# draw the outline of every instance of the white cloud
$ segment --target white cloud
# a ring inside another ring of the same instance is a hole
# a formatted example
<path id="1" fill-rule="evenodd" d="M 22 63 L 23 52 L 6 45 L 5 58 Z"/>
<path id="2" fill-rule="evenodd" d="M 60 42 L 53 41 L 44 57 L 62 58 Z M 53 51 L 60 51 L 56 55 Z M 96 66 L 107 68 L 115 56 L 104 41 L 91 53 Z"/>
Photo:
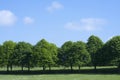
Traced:
<path id="1" fill-rule="evenodd" d="M 0 25 L 3 26 L 10 26 L 14 24 L 15 24 L 15 23 L 17 19 L 17 18 L 11 11 L 7 10 L 0 10 Z"/>
<path id="2" fill-rule="evenodd" d="M 54 3 L 53 1 L 51 5 L 47 7 L 47 11 L 50 12 L 54 12 L 52 11 L 58 10 L 64 8 L 64 6 L 58 2 L 54 1 Z"/>
<path id="3" fill-rule="evenodd" d="M 35 20 L 30 17 L 25 17 L 23 21 L 24 21 L 25 24 L 32 24 L 34 21 Z"/>
<path id="4" fill-rule="evenodd" d="M 86 31 L 92 31 L 101 29 L 101 28 L 106 22 L 106 20 L 97 18 L 84 18 L 82 19 L 78 22 L 69 22 L 65 24 L 65 28 L 73 30 L 77 30 Z"/>

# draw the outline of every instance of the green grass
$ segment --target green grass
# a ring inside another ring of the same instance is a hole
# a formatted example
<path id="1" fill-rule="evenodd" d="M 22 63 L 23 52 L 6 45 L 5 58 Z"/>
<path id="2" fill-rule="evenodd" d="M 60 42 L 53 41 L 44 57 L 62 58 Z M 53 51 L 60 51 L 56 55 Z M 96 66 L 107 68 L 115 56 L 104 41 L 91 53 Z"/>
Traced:
<path id="1" fill-rule="evenodd" d="M 99 74 L 57 74 L 55 75 L 0 75 L 0 80 L 120 80 L 120 75 L 105 75 L 101 74 L 103 75 Z"/>
<path id="2" fill-rule="evenodd" d="M 91 70 L 94 68 L 92 67 L 81 67 L 81 70 L 88 70 L 87 73 L 83 74 L 84 73 L 74 74 L 71 73 L 69 74 L 70 73 L 66 74 L 65 73 L 59 74 L 60 73 L 54 74 L 55 73 L 47 74 L 35 74 L 37 75 L 33 74 L 0 74 L 0 80 L 120 80 L 120 74 L 116 74 L 108 73 L 109 74 L 100 73 L 94 74 L 96 73 L 88 73 L 89 69 Z M 97 69 L 102 69 L 106 68 L 104 69 L 111 68 L 109 69 L 113 68 L 116 68 L 116 66 L 104 66 L 102 67 L 97 67 Z M 64 69 L 64 67 L 53 67 L 52 70 L 59 70 Z M 19 67 L 14 67 L 13 71 L 14 70 L 21 70 L 21 68 Z M 42 70 L 42 68 L 36 67 L 36 68 L 31 69 L 33 70 Z M 2 67 L 4 68 L 0 68 L 0 70 L 4 70 L 2 71 L 6 70 L 6 67 Z M 74 67 L 74 70 L 79 69 L 76 67 Z M 67 67 L 66 67 L 65 69 L 71 69 Z M 24 69 L 27 70 L 27 68 Z M 48 68 L 47 69 L 48 71 Z"/>

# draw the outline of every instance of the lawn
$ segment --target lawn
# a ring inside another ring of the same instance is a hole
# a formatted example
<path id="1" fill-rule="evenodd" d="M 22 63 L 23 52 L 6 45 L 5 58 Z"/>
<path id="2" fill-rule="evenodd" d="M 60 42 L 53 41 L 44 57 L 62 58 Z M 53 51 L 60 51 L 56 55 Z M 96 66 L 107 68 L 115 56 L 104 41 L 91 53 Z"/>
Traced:
<path id="1" fill-rule="evenodd" d="M 97 74 L 53 74 L 55 75 L 51 74 L 53 75 L 0 75 L 0 80 L 120 80 L 120 75 L 111 75 Z"/>
<path id="2" fill-rule="evenodd" d="M 57 75 L 56 73 L 57 69 L 59 71 L 60 70 L 64 69 L 62 66 L 61 68 L 59 67 L 60 68 L 54 67 L 52 69 L 54 73 L 54 70 L 56 70 L 55 73 L 45 74 L 37 73 L 39 74 L 34 74 L 34 70 L 40 70 L 38 69 L 42 70 L 42 67 L 41 69 L 39 68 L 34 68 L 30 71 L 32 71 L 31 73 L 33 74 L 26 73 L 28 74 L 22 74 L 18 72 L 18 74 L 15 73 L 11 74 L 2 74 L 1 72 L 0 76 L 0 80 L 120 80 L 120 74 L 117 74 L 116 70 L 115 73 L 113 72 L 114 70 L 112 72 L 112 67 L 113 69 L 117 67 L 114 66 L 110 66 L 106 67 L 97 67 L 98 71 L 97 74 L 93 72 L 89 72 L 93 70 L 93 67 L 83 67 L 82 66 L 81 71 L 84 71 L 80 73 L 74 73 L 76 74 L 70 73 L 66 73 L 68 74 L 63 73 L 61 74 L 58 72 L 57 71 Z M 19 67 L 17 67 L 13 69 L 13 71 L 17 70 L 21 70 L 21 68 Z M 110 73 L 109 70 L 107 74 L 105 74 L 104 70 L 105 72 L 108 68 L 108 71 L 110 67 Z M 0 70 L 6 71 L 6 70 L 5 66 L 4 68 L 1 68 Z M 74 67 L 74 70 L 78 69 Z M 36 71 L 35 73 L 36 73 L 40 71 Z M 27 70 L 26 67 L 25 70 Z M 65 68 L 67 69 L 68 69 L 70 68 Z M 102 70 L 102 74 L 101 72 Z"/>

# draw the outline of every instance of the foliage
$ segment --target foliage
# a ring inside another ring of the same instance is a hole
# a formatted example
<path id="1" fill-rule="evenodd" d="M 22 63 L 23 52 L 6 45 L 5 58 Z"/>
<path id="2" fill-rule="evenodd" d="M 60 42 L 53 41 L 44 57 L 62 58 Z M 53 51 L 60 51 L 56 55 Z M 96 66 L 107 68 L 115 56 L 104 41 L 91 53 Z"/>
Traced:
<path id="1" fill-rule="evenodd" d="M 7 65 L 7 72 L 9 69 L 10 66 L 12 71 L 13 59 L 14 48 L 15 46 L 17 44 L 12 41 L 5 41 L 3 44 L 3 56 L 1 56 L 5 59 L 3 60 L 5 65 Z"/>
<path id="2" fill-rule="evenodd" d="M 15 65 L 19 65 L 23 68 L 24 67 L 28 67 L 29 68 L 32 64 L 32 45 L 28 43 L 24 42 L 20 42 L 16 44 L 18 45 L 15 46 L 15 51 L 13 57 L 14 57 Z"/>
<path id="3" fill-rule="evenodd" d="M 102 40 L 99 40 L 101 39 L 96 36 L 93 35 L 89 37 L 87 44 L 87 49 L 91 56 L 91 63 L 95 68 L 96 69 L 97 64 L 98 66 L 98 60 L 97 62 L 99 55 L 98 54 L 99 50 L 103 47 L 103 43 Z"/>
<path id="4" fill-rule="evenodd" d="M 81 41 L 74 42 L 74 45 L 73 45 L 71 50 L 70 51 L 75 55 L 73 55 L 75 62 L 74 63 L 79 66 L 87 65 L 90 61 L 90 59 L 91 61 L 90 56 L 86 48 L 86 44 L 85 43 Z"/>
<path id="5" fill-rule="evenodd" d="M 85 66 L 90 65 L 94 66 L 96 70 L 96 66 L 104 66 L 111 65 L 115 66 L 117 65 L 120 69 L 120 36 L 116 36 L 109 40 L 104 44 L 103 43 L 101 39 L 98 37 L 93 35 L 88 38 L 88 42 L 86 43 L 79 41 L 74 42 L 70 41 L 65 42 L 62 46 L 58 48 L 55 44 L 51 43 L 50 43 L 44 39 L 41 40 L 35 45 L 34 46 L 29 43 L 24 42 L 20 42 L 16 43 L 12 41 L 6 41 L 1 45 L 0 46 L 0 67 L 2 67 L 6 66 L 8 72 L 10 68 L 12 71 L 12 66 L 21 66 L 21 67 L 23 71 L 23 67 L 27 67 L 29 71 L 31 67 L 43 67 L 43 71 L 44 69 L 45 71 L 46 67 L 49 67 L 49 70 L 51 70 L 51 67 L 54 66 L 58 65 L 66 67 L 71 67 L 71 69 L 72 70 L 74 66 L 78 66 L 80 70 L 81 65 L 82 66 Z"/>
<path id="6" fill-rule="evenodd" d="M 41 66 L 43 66 L 43 70 L 45 70 L 46 66 L 50 66 L 54 64 L 55 64 L 55 63 L 57 59 L 57 49 L 56 45 L 53 44 L 48 42 L 44 39 L 43 39 L 37 43 L 34 48 L 34 52 L 35 50 L 34 54 L 38 57 L 36 57 L 37 60 L 35 61 L 38 61 L 38 65 Z"/>
<path id="7" fill-rule="evenodd" d="M 5 64 L 4 65 L 5 62 L 3 57 L 4 55 L 3 50 L 3 46 L 0 45 L 0 67 L 4 66 Z"/>
<path id="8" fill-rule="evenodd" d="M 120 67 L 120 36 L 116 36 L 114 37 L 108 41 L 105 45 L 103 49 L 104 49 L 104 58 L 102 59 L 104 59 L 106 63 L 108 63 L 113 62 L 111 63 L 115 65 L 119 65 L 117 66 Z M 115 63 L 116 64 L 114 64 L 114 63 Z"/>
<path id="9" fill-rule="evenodd" d="M 62 64 L 62 65 L 66 66 L 70 66 L 72 71 L 72 66 L 76 66 L 76 65 L 80 67 L 80 66 L 85 65 L 89 62 L 90 62 L 90 57 L 88 51 L 86 49 L 86 44 L 84 42 L 80 41 L 76 42 L 69 41 L 65 42 L 61 48 L 60 50 L 59 48 L 59 59 Z"/>
<path id="10" fill-rule="evenodd" d="M 59 47 L 59 52 L 58 56 L 59 60 L 59 63 L 64 66 L 70 66 L 69 63 L 71 57 L 73 57 L 69 55 L 71 54 L 70 51 L 71 47 L 73 46 L 73 42 L 72 41 L 68 41 L 64 43 L 60 49 Z"/>

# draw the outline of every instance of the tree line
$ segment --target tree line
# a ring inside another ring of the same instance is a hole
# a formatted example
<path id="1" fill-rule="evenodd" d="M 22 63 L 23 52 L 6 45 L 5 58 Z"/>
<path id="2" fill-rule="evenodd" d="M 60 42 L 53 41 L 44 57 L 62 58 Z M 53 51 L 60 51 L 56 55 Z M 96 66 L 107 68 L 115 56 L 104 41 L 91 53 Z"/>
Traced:
<path id="1" fill-rule="evenodd" d="M 6 67 L 7 71 L 12 71 L 13 66 L 17 66 L 22 68 L 21 69 L 23 72 L 23 68 L 26 67 L 27 67 L 29 72 L 30 68 L 37 67 L 42 67 L 44 71 L 45 69 L 46 71 L 46 67 L 48 67 L 50 71 L 52 66 L 59 66 L 70 67 L 72 71 L 73 69 L 74 68 L 72 67 L 77 66 L 79 70 L 83 66 L 94 66 L 94 69 L 96 69 L 96 66 L 107 66 L 109 65 L 114 66 L 118 66 L 119 69 L 120 67 L 120 36 L 115 36 L 109 40 L 105 43 L 103 43 L 101 39 L 99 37 L 92 35 L 91 35 L 86 43 L 82 41 L 78 41 L 74 42 L 70 41 L 66 41 L 61 47 L 58 47 L 54 44 L 49 42 L 44 39 L 43 39 L 36 43 L 36 45 L 31 45 L 30 43 L 24 42 L 20 42 L 16 43 L 12 41 L 6 41 L 1 45 L 0 46 L 0 67 Z"/>

